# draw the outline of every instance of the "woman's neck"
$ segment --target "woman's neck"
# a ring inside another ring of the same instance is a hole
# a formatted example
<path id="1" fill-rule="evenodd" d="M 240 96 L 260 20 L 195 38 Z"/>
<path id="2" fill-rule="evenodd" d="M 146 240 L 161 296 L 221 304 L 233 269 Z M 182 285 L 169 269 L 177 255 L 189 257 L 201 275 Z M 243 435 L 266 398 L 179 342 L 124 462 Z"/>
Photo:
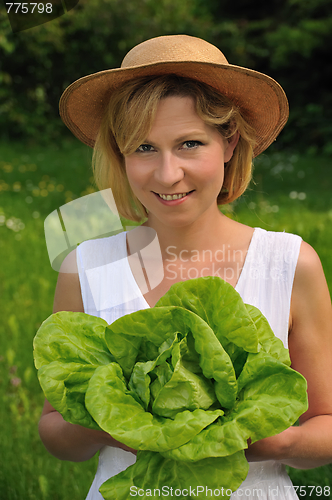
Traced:
<path id="1" fill-rule="evenodd" d="M 234 227 L 239 224 L 224 215 L 219 211 L 212 217 L 208 217 L 203 221 L 196 221 L 192 224 L 187 226 L 168 226 L 151 217 L 144 225 L 150 227 L 156 231 L 163 257 L 167 257 L 171 248 L 173 254 L 180 256 L 184 252 L 191 252 L 201 253 L 206 250 L 214 248 L 224 244 L 232 244 L 234 233 Z"/>

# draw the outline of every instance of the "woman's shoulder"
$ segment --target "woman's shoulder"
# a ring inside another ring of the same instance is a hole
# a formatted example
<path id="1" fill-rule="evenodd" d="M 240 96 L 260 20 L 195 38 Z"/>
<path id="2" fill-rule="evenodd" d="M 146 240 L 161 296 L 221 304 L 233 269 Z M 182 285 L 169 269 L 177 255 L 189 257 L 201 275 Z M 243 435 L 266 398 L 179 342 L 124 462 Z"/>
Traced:
<path id="1" fill-rule="evenodd" d="M 263 240 L 263 238 L 270 241 L 274 241 L 272 240 L 284 242 L 289 241 L 302 241 L 302 239 L 299 235 L 292 233 L 291 233 L 284 231 L 278 231 L 266 230 L 262 228 L 258 227 L 255 227 L 255 233 L 257 233 Z"/>
<path id="2" fill-rule="evenodd" d="M 267 258 L 269 257 L 274 260 L 278 260 L 290 261 L 294 259 L 297 261 L 302 243 L 302 238 L 295 234 L 282 231 L 269 231 L 257 227 L 254 232 L 254 236 L 256 243 L 256 251 L 260 252 Z"/>
<path id="3" fill-rule="evenodd" d="M 319 257 L 317 253 L 312 246 L 302 240 L 298 261 L 295 278 L 295 283 L 301 288 L 308 286 L 313 287 L 315 283 L 319 283 L 326 282 L 322 265 Z"/>
<path id="4" fill-rule="evenodd" d="M 110 248 L 120 244 L 121 245 L 125 239 L 126 235 L 125 231 L 119 233 L 114 235 L 97 238 L 84 241 L 80 244 L 77 246 L 78 252 L 92 251 L 96 251 Z"/>
<path id="5" fill-rule="evenodd" d="M 90 269 L 96 267 L 102 266 L 113 261 L 123 259 L 126 255 L 126 232 L 122 232 L 115 235 L 85 241 L 77 247 L 77 262 L 79 267 L 79 271 L 85 269 Z"/>
<path id="6" fill-rule="evenodd" d="M 277 245 L 298 244 L 303 240 L 300 236 L 296 234 L 283 231 L 277 231 L 267 230 L 260 227 L 252 227 L 232 219 L 229 221 L 230 225 L 230 229 L 232 234 L 238 235 L 239 241 L 244 240 L 250 238 L 257 241 L 264 243 L 268 245 Z"/>
<path id="7" fill-rule="evenodd" d="M 58 277 L 54 300 L 53 312 L 64 310 L 84 312 L 84 307 L 82 299 L 82 284 L 80 279 L 86 270 L 93 269 L 104 266 L 121 258 L 126 249 L 125 240 L 126 233 L 121 233 L 116 235 L 84 241 L 68 254 L 64 259 L 61 265 Z"/>
<path id="8" fill-rule="evenodd" d="M 59 274 L 78 274 L 79 271 L 78 266 L 78 261 L 86 259 L 90 256 L 96 258 L 113 248 L 123 244 L 125 240 L 125 233 L 118 234 L 106 237 L 86 240 L 79 244 L 76 248 L 72 250 L 64 257 L 60 267 Z"/>

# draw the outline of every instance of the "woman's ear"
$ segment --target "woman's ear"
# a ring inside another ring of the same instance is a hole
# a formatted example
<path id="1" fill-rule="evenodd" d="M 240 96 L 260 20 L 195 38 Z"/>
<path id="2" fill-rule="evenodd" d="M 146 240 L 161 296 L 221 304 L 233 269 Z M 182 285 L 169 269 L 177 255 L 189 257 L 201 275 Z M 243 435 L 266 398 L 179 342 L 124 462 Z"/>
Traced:
<path id="1" fill-rule="evenodd" d="M 224 162 L 227 163 L 232 158 L 234 150 L 238 143 L 240 136 L 239 132 L 237 131 L 233 136 L 229 138 L 226 142 L 224 154 Z"/>

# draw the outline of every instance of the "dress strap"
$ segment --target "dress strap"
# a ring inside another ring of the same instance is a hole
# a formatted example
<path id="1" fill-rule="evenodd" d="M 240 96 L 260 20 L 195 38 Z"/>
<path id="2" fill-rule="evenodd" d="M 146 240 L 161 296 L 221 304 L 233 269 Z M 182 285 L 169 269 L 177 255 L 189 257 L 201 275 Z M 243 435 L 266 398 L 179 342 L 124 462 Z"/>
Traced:
<path id="1" fill-rule="evenodd" d="M 139 309 L 146 308 L 147 306 L 143 298 L 139 287 L 134 279 L 128 262 L 126 242 L 126 233 L 124 232 L 110 237 L 87 241 L 78 246 L 77 251 L 77 261 L 84 311 L 88 314 L 100 317 L 106 320 L 109 324 L 119 317 Z"/>
<path id="2" fill-rule="evenodd" d="M 299 236 L 283 232 L 270 232 L 256 227 L 249 249 L 241 275 L 236 289 L 240 294 L 244 302 L 257 307 L 264 314 L 276 336 L 282 340 L 286 349 L 288 345 L 288 331 L 291 297 L 295 272 L 302 240 Z"/>

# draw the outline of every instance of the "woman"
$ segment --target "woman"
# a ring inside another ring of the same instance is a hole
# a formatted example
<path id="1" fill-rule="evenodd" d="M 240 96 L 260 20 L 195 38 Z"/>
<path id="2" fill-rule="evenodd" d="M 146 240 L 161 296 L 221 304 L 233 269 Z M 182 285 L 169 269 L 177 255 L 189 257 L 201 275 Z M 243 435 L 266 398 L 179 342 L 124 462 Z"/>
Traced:
<path id="1" fill-rule="evenodd" d="M 127 53 L 121 68 L 87 76 L 72 84 L 64 93 L 60 105 L 63 120 L 79 139 L 94 148 L 95 178 L 100 189 L 111 188 L 120 214 L 128 219 L 144 221 L 142 227 L 152 228 L 158 236 L 163 263 L 163 279 L 154 287 L 143 292 L 130 257 L 135 254 L 137 244 L 135 231 L 84 243 L 66 259 L 60 272 L 55 297 L 54 312 L 62 310 L 81 311 L 102 317 L 110 323 L 128 312 L 153 306 L 173 283 L 199 276 L 218 275 L 235 287 L 244 301 L 258 307 L 267 318 L 274 332 L 289 349 L 293 368 L 304 375 L 308 383 L 309 410 L 300 418 L 300 425 L 249 446 L 246 455 L 251 464 L 247 479 L 233 497 L 244 496 L 256 499 L 259 490 L 262 498 L 297 498 L 284 469 L 285 464 L 298 468 L 311 468 L 332 462 L 332 376 L 330 368 L 332 356 L 331 303 L 321 264 L 314 250 L 297 236 L 254 229 L 232 220 L 221 213 L 217 205 L 233 201 L 242 194 L 250 181 L 252 159 L 268 147 L 286 123 L 288 112 L 287 100 L 281 87 L 271 78 L 248 69 L 230 65 L 217 48 L 200 39 L 180 35 L 161 37 L 144 42 Z M 88 496 L 89 500 L 102 499 L 97 489 L 109 477 L 123 470 L 135 461 L 135 452 L 103 432 L 90 430 L 69 424 L 46 401 L 40 423 L 40 435 L 48 450 L 60 459 L 79 461 L 88 459 L 101 449 L 98 471 Z M 97 268 L 99 255 L 123 263 L 122 282 L 113 283 L 112 275 L 96 279 L 99 301 L 89 285 L 88 272 Z M 128 290 L 138 285 L 140 291 L 135 297 L 128 297 Z M 111 303 L 114 287 L 122 299 Z"/>

